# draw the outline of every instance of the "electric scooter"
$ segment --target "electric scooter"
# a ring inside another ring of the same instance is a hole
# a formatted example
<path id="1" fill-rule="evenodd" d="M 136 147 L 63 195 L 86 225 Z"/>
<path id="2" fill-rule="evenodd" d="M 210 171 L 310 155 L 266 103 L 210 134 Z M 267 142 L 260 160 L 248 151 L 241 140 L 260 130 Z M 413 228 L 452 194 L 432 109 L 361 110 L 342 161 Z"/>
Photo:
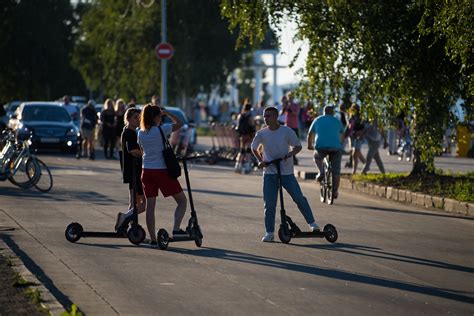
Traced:
<path id="1" fill-rule="evenodd" d="M 179 157 L 178 159 L 182 161 L 188 194 L 191 211 L 191 216 L 189 220 L 188 225 L 186 228 L 188 235 L 184 236 L 174 237 L 170 237 L 167 231 L 163 228 L 158 230 L 157 237 L 158 245 L 160 249 L 165 250 L 168 248 L 169 243 L 174 242 L 190 241 L 194 241 L 197 247 L 201 247 L 202 243 L 203 235 L 199 226 L 198 221 L 197 214 L 195 210 L 194 205 L 192 194 L 192 191 L 189 178 L 189 174 L 187 166 L 187 160 L 195 159 L 205 157 L 205 155 L 198 155 L 190 157 Z"/>
<path id="2" fill-rule="evenodd" d="M 73 243 L 77 241 L 82 237 L 86 238 L 90 237 L 101 238 L 128 238 L 131 243 L 137 245 L 143 242 L 146 236 L 145 230 L 138 223 L 138 214 L 136 204 L 136 192 L 137 180 L 135 174 L 135 168 L 132 169 L 132 184 L 133 192 L 132 197 L 133 211 L 132 216 L 129 216 L 119 228 L 116 232 L 84 231 L 82 225 L 76 222 L 74 222 L 68 225 L 65 231 L 65 236 L 67 240 Z M 133 158 L 132 164 L 135 166 L 135 158 Z"/>
<path id="3" fill-rule="evenodd" d="M 280 212 L 281 218 L 281 222 L 280 227 L 278 233 L 279 239 L 284 243 L 289 243 L 292 238 L 324 238 L 331 243 L 335 243 L 338 238 L 338 234 L 336 228 L 331 224 L 326 224 L 322 231 L 309 232 L 301 231 L 301 230 L 286 213 L 284 206 L 283 190 L 280 161 L 281 162 L 283 158 L 279 158 L 266 163 L 267 165 L 276 164 L 279 186 L 279 193 L 281 210 Z"/>

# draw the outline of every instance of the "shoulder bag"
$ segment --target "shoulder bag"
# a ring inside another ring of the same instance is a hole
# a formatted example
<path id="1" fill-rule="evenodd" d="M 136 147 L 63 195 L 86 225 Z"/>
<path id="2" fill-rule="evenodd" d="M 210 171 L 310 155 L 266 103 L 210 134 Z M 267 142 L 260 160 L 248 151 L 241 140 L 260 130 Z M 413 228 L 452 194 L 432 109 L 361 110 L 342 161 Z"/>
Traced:
<path id="1" fill-rule="evenodd" d="M 162 137 L 164 148 L 162 152 L 167 169 L 169 175 L 174 178 L 178 178 L 181 174 L 181 167 L 177 158 L 175 155 L 173 150 L 167 139 L 164 135 L 160 125 L 159 128 Z"/>

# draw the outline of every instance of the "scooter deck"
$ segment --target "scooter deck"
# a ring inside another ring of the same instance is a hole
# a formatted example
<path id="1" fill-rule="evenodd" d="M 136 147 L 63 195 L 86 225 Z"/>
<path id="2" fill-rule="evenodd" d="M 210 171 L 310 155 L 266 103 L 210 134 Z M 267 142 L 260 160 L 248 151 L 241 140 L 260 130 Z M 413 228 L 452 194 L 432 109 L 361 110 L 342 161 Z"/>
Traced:
<path id="1" fill-rule="evenodd" d="M 168 241 L 171 242 L 176 242 L 189 241 L 193 241 L 196 239 L 190 236 L 180 236 L 178 237 L 169 237 Z"/>
<path id="2" fill-rule="evenodd" d="M 322 231 L 317 231 L 319 232 L 299 232 L 292 235 L 292 238 L 324 238 L 326 235 L 326 233 Z"/>
<path id="3" fill-rule="evenodd" d="M 85 238 L 89 237 L 104 238 L 127 238 L 127 233 L 125 232 L 99 232 L 87 231 L 83 231 L 80 235 L 80 236 Z"/>

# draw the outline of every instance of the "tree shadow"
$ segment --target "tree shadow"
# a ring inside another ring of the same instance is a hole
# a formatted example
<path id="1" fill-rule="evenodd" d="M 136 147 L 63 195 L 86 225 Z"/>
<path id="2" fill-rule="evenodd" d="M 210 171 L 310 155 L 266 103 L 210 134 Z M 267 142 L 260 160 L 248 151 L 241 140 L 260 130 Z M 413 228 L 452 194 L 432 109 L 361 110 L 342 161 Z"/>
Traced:
<path id="1" fill-rule="evenodd" d="M 118 201 L 95 191 L 81 191 L 77 190 L 73 191 L 69 190 L 65 190 L 58 188 L 54 188 L 47 193 L 40 192 L 33 188 L 27 189 L 22 189 L 15 186 L 2 188 L 0 192 L 0 196 L 12 196 L 20 198 L 33 198 L 51 201 L 69 202 L 72 200 L 88 201 L 88 202 L 101 205 L 108 205 L 111 203 L 117 202 Z"/>
<path id="2" fill-rule="evenodd" d="M 406 210 L 401 210 L 393 208 L 379 207 L 370 206 L 364 205 L 355 205 L 351 204 L 339 203 L 338 205 L 347 207 L 352 208 L 356 208 L 365 209 L 384 212 L 388 212 L 406 214 L 418 215 L 438 217 L 453 218 L 468 220 L 474 220 L 474 217 L 471 217 L 460 214 L 455 215 L 440 213 L 432 213 L 416 211 Z M 431 211 L 429 210 L 427 209 L 427 211 Z"/>
<path id="3" fill-rule="evenodd" d="M 472 304 L 474 303 L 474 298 L 468 295 L 474 293 L 468 292 L 422 285 L 394 280 L 386 278 L 373 276 L 336 269 L 332 269 L 321 267 L 285 260 L 257 255 L 224 249 L 208 247 L 204 247 L 196 249 L 190 249 L 171 247 L 167 251 L 179 254 L 197 257 L 230 261 L 261 266 L 289 271 L 304 273 L 321 277 L 369 285 L 427 295 Z M 98 244 L 78 243 L 81 245 L 92 247 L 98 247 L 110 249 L 117 249 L 133 247 L 137 247 L 134 245 L 104 245 Z M 470 272 L 472 271 L 464 267 L 453 266 L 435 261 L 417 259 L 433 266 L 447 266 L 456 270 Z M 379 248 L 342 244 L 342 247 L 366 249 L 372 251 L 377 251 Z M 320 247 L 325 250 L 333 250 L 338 247 L 337 244 Z M 145 248 L 151 251 L 161 251 L 158 249 L 143 245 L 139 245 L 138 247 Z"/>
<path id="4" fill-rule="evenodd" d="M 0 233 L 0 238 L 4 240 L 5 242 L 12 250 L 23 262 L 23 263 L 38 279 L 51 293 L 58 301 L 61 305 L 65 307 L 72 306 L 73 302 L 63 293 L 55 286 L 54 281 L 50 279 L 40 267 L 22 250 L 19 247 L 11 238 L 9 235 L 4 234 Z"/>
<path id="5" fill-rule="evenodd" d="M 351 254 L 388 260 L 407 263 L 420 265 L 469 273 L 474 273 L 474 268 L 434 260 L 426 259 L 383 251 L 381 248 L 372 247 L 354 244 L 340 243 L 335 243 L 333 244 L 316 244 L 310 245 L 292 244 L 292 246 L 317 249 L 334 251 L 338 252 Z"/>

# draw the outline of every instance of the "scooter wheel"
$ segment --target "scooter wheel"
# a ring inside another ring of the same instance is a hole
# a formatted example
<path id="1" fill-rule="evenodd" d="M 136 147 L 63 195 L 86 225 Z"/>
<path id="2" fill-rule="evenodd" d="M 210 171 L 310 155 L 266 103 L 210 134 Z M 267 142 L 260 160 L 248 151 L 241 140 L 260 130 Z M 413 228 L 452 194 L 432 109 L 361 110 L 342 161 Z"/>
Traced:
<path id="1" fill-rule="evenodd" d="M 75 222 L 68 225 L 65 231 L 65 236 L 68 241 L 73 243 L 79 240 L 81 237 L 83 230 L 83 226 L 78 223 Z"/>
<path id="2" fill-rule="evenodd" d="M 168 248 L 169 242 L 169 235 L 165 229 L 159 229 L 157 236 L 158 245 L 161 250 L 165 250 Z"/>
<path id="3" fill-rule="evenodd" d="M 278 234 L 279 238 L 282 243 L 289 243 L 291 240 L 291 234 L 289 229 L 287 225 L 281 225 L 279 229 Z"/>
<path id="4" fill-rule="evenodd" d="M 328 242 L 332 243 L 336 242 L 338 238 L 338 234 L 336 229 L 333 225 L 329 224 L 328 224 L 326 225 L 325 225 L 323 230 L 324 234 L 325 237 Z"/>
<path id="5" fill-rule="evenodd" d="M 326 201 L 326 195 L 327 191 L 325 186 L 322 181 L 320 184 L 320 199 L 321 203 L 325 203 Z"/>
<path id="6" fill-rule="evenodd" d="M 128 230 L 127 235 L 128 238 L 131 243 L 137 245 L 143 242 L 145 238 L 146 234 L 144 229 L 139 225 L 136 227 L 132 227 Z"/>
<path id="7" fill-rule="evenodd" d="M 194 230 L 192 236 L 195 236 L 195 243 L 197 247 L 201 247 L 202 245 L 203 236 L 202 233 L 199 228 L 194 228 Z"/>

